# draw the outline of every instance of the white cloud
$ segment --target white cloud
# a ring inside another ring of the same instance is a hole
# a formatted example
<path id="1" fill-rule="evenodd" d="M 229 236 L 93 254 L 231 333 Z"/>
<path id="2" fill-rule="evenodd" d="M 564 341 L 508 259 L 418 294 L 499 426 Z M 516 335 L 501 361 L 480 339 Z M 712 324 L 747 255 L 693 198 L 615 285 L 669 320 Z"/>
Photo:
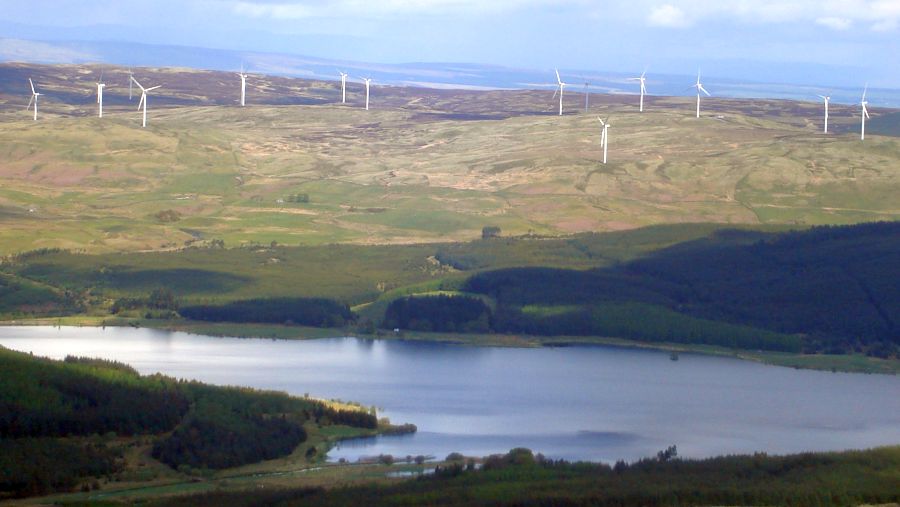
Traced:
<path id="1" fill-rule="evenodd" d="M 878 32 L 884 32 L 896 30 L 898 27 L 898 19 L 887 19 L 885 20 L 876 22 L 872 25 L 871 30 Z"/>
<path id="2" fill-rule="evenodd" d="M 233 10 L 236 14 L 241 15 L 258 18 L 270 18 L 282 20 L 300 19 L 312 17 L 316 15 L 316 10 L 306 5 L 300 4 L 290 4 L 284 3 L 280 4 L 258 3 L 253 2 L 239 1 L 234 4 Z"/>
<path id="3" fill-rule="evenodd" d="M 630 0 L 630 8 L 650 13 L 646 20 L 649 25 L 669 27 L 695 24 L 707 19 L 729 19 L 744 23 L 784 23 L 815 24 L 837 30 L 846 30 L 857 24 L 869 26 L 876 31 L 893 31 L 900 27 L 900 0 Z"/>
<path id="4" fill-rule="evenodd" d="M 690 24 L 684 12 L 679 8 L 670 4 L 667 4 L 654 8 L 651 12 L 648 18 L 648 23 L 652 26 L 682 28 Z"/>
<path id="5" fill-rule="evenodd" d="M 846 18 L 836 17 L 823 17 L 815 20 L 816 24 L 818 24 L 832 29 L 841 31 L 849 29 L 852 26 L 853 22 L 852 20 Z"/>
<path id="6" fill-rule="evenodd" d="M 332 16 L 400 15 L 407 14 L 483 13 L 497 13 L 532 6 L 554 6 L 578 4 L 586 4 L 589 0 L 335 0 L 331 1 L 321 0 L 286 1 L 248 0 L 232 1 L 232 9 L 236 14 L 253 17 L 285 20 Z"/>

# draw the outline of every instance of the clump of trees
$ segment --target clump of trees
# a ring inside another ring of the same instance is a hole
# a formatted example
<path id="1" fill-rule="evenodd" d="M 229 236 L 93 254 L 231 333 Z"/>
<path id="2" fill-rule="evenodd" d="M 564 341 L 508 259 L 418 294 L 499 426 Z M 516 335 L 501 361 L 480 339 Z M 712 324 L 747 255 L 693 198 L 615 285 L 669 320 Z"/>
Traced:
<path id="1" fill-rule="evenodd" d="M 482 230 L 482 239 L 489 239 L 499 237 L 501 233 L 501 228 L 496 226 L 485 226 Z"/>
<path id="2" fill-rule="evenodd" d="M 113 314 L 118 314 L 128 310 L 146 309 L 159 311 L 163 312 L 163 316 L 173 316 L 178 309 L 178 300 L 172 290 L 167 287 L 160 287 L 153 289 L 146 297 L 125 297 L 116 299 L 108 311 Z"/>
<path id="3" fill-rule="evenodd" d="M 0 501 L 9 498 L 35 496 L 61 490 L 71 490 L 85 477 L 95 477 L 108 476 L 122 469 L 120 453 L 100 443 L 66 441 L 52 438 L 0 438 Z"/>
<path id="4" fill-rule="evenodd" d="M 222 469 L 279 457 L 289 454 L 308 437 L 299 422 L 287 419 L 285 415 L 266 417 L 262 414 L 236 412 L 220 405 L 205 403 L 198 406 L 172 434 L 154 445 L 152 453 L 153 457 L 175 468 L 185 465 L 197 469 Z"/>
<path id="5" fill-rule="evenodd" d="M 249 322 L 305 325 L 319 327 L 340 327 L 355 320 L 355 316 L 347 304 L 324 298 L 267 298 L 235 301 L 220 305 L 202 305 L 182 307 L 179 312 L 183 317 L 196 320 L 219 322 Z"/>
<path id="6" fill-rule="evenodd" d="M 284 200 L 285 202 L 296 203 L 310 203 L 309 195 L 306 193 L 298 193 L 296 194 L 291 194 L 285 197 Z"/>
<path id="7" fill-rule="evenodd" d="M 182 214 L 176 210 L 168 209 L 157 212 L 154 216 L 157 220 L 162 223 L 172 223 L 181 220 Z"/>
<path id="8" fill-rule="evenodd" d="M 399 328 L 420 331 L 455 332 L 486 332 L 491 330 L 491 312 L 489 307 L 480 299 L 468 296 L 457 296 L 439 295 L 437 296 L 419 296 L 402 298 L 392 301 L 385 312 L 383 327 L 390 329 Z"/>

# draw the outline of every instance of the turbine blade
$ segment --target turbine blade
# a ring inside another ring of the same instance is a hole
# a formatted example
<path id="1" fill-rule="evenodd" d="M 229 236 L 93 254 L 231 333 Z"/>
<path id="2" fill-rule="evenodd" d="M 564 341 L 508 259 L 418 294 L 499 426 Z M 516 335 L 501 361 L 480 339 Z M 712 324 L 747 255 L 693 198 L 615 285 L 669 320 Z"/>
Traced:
<path id="1" fill-rule="evenodd" d="M 36 93 L 33 82 L 31 78 L 29 78 L 29 81 L 31 88 L 33 94 Z"/>
<path id="2" fill-rule="evenodd" d="M 146 93 L 142 93 L 137 110 L 141 110 L 142 107 L 146 99 Z"/>
<path id="3" fill-rule="evenodd" d="M 698 90 L 702 91 L 704 93 L 708 96 L 712 96 L 711 95 L 701 84 L 698 85 Z"/>
<path id="4" fill-rule="evenodd" d="M 145 91 L 144 87 L 133 77 L 133 75 L 129 78 L 143 91 Z"/>
<path id="5" fill-rule="evenodd" d="M 147 92 L 157 89 L 161 87 L 161 85 L 157 85 L 157 86 L 152 87 L 145 90 Z"/>
<path id="6" fill-rule="evenodd" d="M 32 94 L 28 103 L 28 104 L 25 109 L 27 110 L 30 109 L 31 106 L 35 99 L 35 94 Z"/>
<path id="7" fill-rule="evenodd" d="M 559 85 L 555 90 L 553 95 L 552 99 L 555 99 L 560 92 L 561 88 Z"/>
<path id="8" fill-rule="evenodd" d="M 864 102 L 866 97 L 868 84 L 866 83 L 862 97 L 862 99 Z"/>
<path id="9" fill-rule="evenodd" d="M 557 68 L 555 71 L 558 83 L 561 83 L 561 78 Z"/>

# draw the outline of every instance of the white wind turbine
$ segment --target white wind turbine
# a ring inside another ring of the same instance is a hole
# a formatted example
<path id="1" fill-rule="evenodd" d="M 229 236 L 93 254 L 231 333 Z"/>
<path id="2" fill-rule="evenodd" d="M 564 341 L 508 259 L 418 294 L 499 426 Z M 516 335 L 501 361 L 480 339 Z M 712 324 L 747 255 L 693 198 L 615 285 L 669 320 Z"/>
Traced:
<path id="1" fill-rule="evenodd" d="M 828 132 L 829 104 L 830 96 L 818 95 L 824 102 L 824 128 L 823 132 L 826 133 Z"/>
<path id="2" fill-rule="evenodd" d="M 557 93 L 559 94 L 559 115 L 563 115 L 563 95 L 564 87 L 568 85 L 560 80 L 561 78 L 557 68 L 555 70 L 558 84 L 556 90 L 554 94 L 554 99 Z"/>
<path id="3" fill-rule="evenodd" d="M 32 93 L 31 97 L 27 106 L 26 105 L 26 110 L 31 108 L 33 102 L 34 108 L 34 121 L 37 121 L 38 105 L 38 97 L 43 94 L 36 92 L 33 82 L 31 78 L 29 78 L 29 82 L 31 87 Z"/>
<path id="4" fill-rule="evenodd" d="M 696 88 L 697 92 L 696 118 L 700 118 L 700 109 L 701 91 L 708 96 L 711 96 L 709 92 L 704 88 L 700 81 L 700 73 L 698 69 L 698 75 L 696 84 L 691 86 L 691 88 Z"/>
<path id="5" fill-rule="evenodd" d="M 865 122 L 869 115 L 867 108 L 866 94 L 867 92 L 867 83 L 862 96 L 861 103 L 862 112 L 861 117 L 861 140 L 865 140 Z"/>
<path id="6" fill-rule="evenodd" d="M 129 88 L 129 101 L 133 100 L 132 99 L 132 87 L 133 73 L 131 68 L 130 67 L 128 71 L 129 77 L 129 82 L 128 80 Z"/>
<path id="7" fill-rule="evenodd" d="M 369 108 L 370 86 L 371 78 L 363 78 L 364 81 L 366 86 L 366 93 L 365 108 L 368 112 Z"/>
<path id="8" fill-rule="evenodd" d="M 645 81 L 646 68 L 642 73 L 640 77 L 632 78 L 628 79 L 631 81 L 639 81 L 640 85 L 640 107 L 639 111 L 643 113 L 644 97 L 646 92 Z M 698 76 L 698 83 L 699 81 L 699 74 Z"/>
<path id="9" fill-rule="evenodd" d="M 141 110 L 143 107 L 143 112 L 142 127 L 146 127 L 147 113 L 147 102 L 148 92 L 158 89 L 161 85 L 156 86 L 149 88 L 144 88 L 132 75 L 131 80 L 142 90 L 141 98 L 139 103 L 138 110 Z"/>
<path id="10" fill-rule="evenodd" d="M 342 72 L 344 71 L 338 71 L 340 75 L 341 79 L 341 81 L 342 104 L 346 104 L 346 82 L 348 75 L 349 74 Z"/>
<path id="11" fill-rule="evenodd" d="M 103 93 L 105 85 L 102 81 L 102 71 L 101 73 L 100 80 L 96 83 L 97 87 L 97 95 L 98 113 L 98 117 L 102 119 L 103 113 Z"/>
<path id="12" fill-rule="evenodd" d="M 609 117 L 605 120 L 599 117 L 597 117 L 602 127 L 601 138 L 601 146 L 603 150 L 603 164 L 607 164 L 608 143 L 608 139 Z"/>
<path id="13" fill-rule="evenodd" d="M 245 106 L 246 86 L 246 79 L 248 76 L 244 72 L 244 68 L 242 63 L 240 73 L 238 74 L 241 80 L 240 106 Z"/>

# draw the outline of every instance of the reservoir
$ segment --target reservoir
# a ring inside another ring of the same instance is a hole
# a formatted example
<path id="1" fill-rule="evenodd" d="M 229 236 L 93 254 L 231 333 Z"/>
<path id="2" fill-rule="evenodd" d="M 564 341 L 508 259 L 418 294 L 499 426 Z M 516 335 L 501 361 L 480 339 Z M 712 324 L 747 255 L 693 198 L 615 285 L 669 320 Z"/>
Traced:
<path id="1" fill-rule="evenodd" d="M 71 355 L 105 358 L 127 363 L 143 374 L 157 373 L 216 384 L 281 390 L 292 394 L 353 401 L 378 408 L 379 417 L 389 417 L 393 423 L 415 423 L 420 430 L 414 435 L 345 441 L 329 453 L 330 460 L 382 454 L 443 457 L 452 452 L 481 456 L 524 446 L 556 459 L 604 461 L 637 460 L 674 444 L 682 457 L 703 457 L 723 454 L 765 452 L 772 454 L 845 449 L 900 444 L 900 377 L 798 370 L 720 357 L 685 354 L 673 362 L 667 352 L 598 346 L 524 349 L 466 346 L 420 342 L 342 338 L 303 341 L 221 338 L 147 329 L 109 328 L 0 327 L 0 346 L 58 359 Z"/>

